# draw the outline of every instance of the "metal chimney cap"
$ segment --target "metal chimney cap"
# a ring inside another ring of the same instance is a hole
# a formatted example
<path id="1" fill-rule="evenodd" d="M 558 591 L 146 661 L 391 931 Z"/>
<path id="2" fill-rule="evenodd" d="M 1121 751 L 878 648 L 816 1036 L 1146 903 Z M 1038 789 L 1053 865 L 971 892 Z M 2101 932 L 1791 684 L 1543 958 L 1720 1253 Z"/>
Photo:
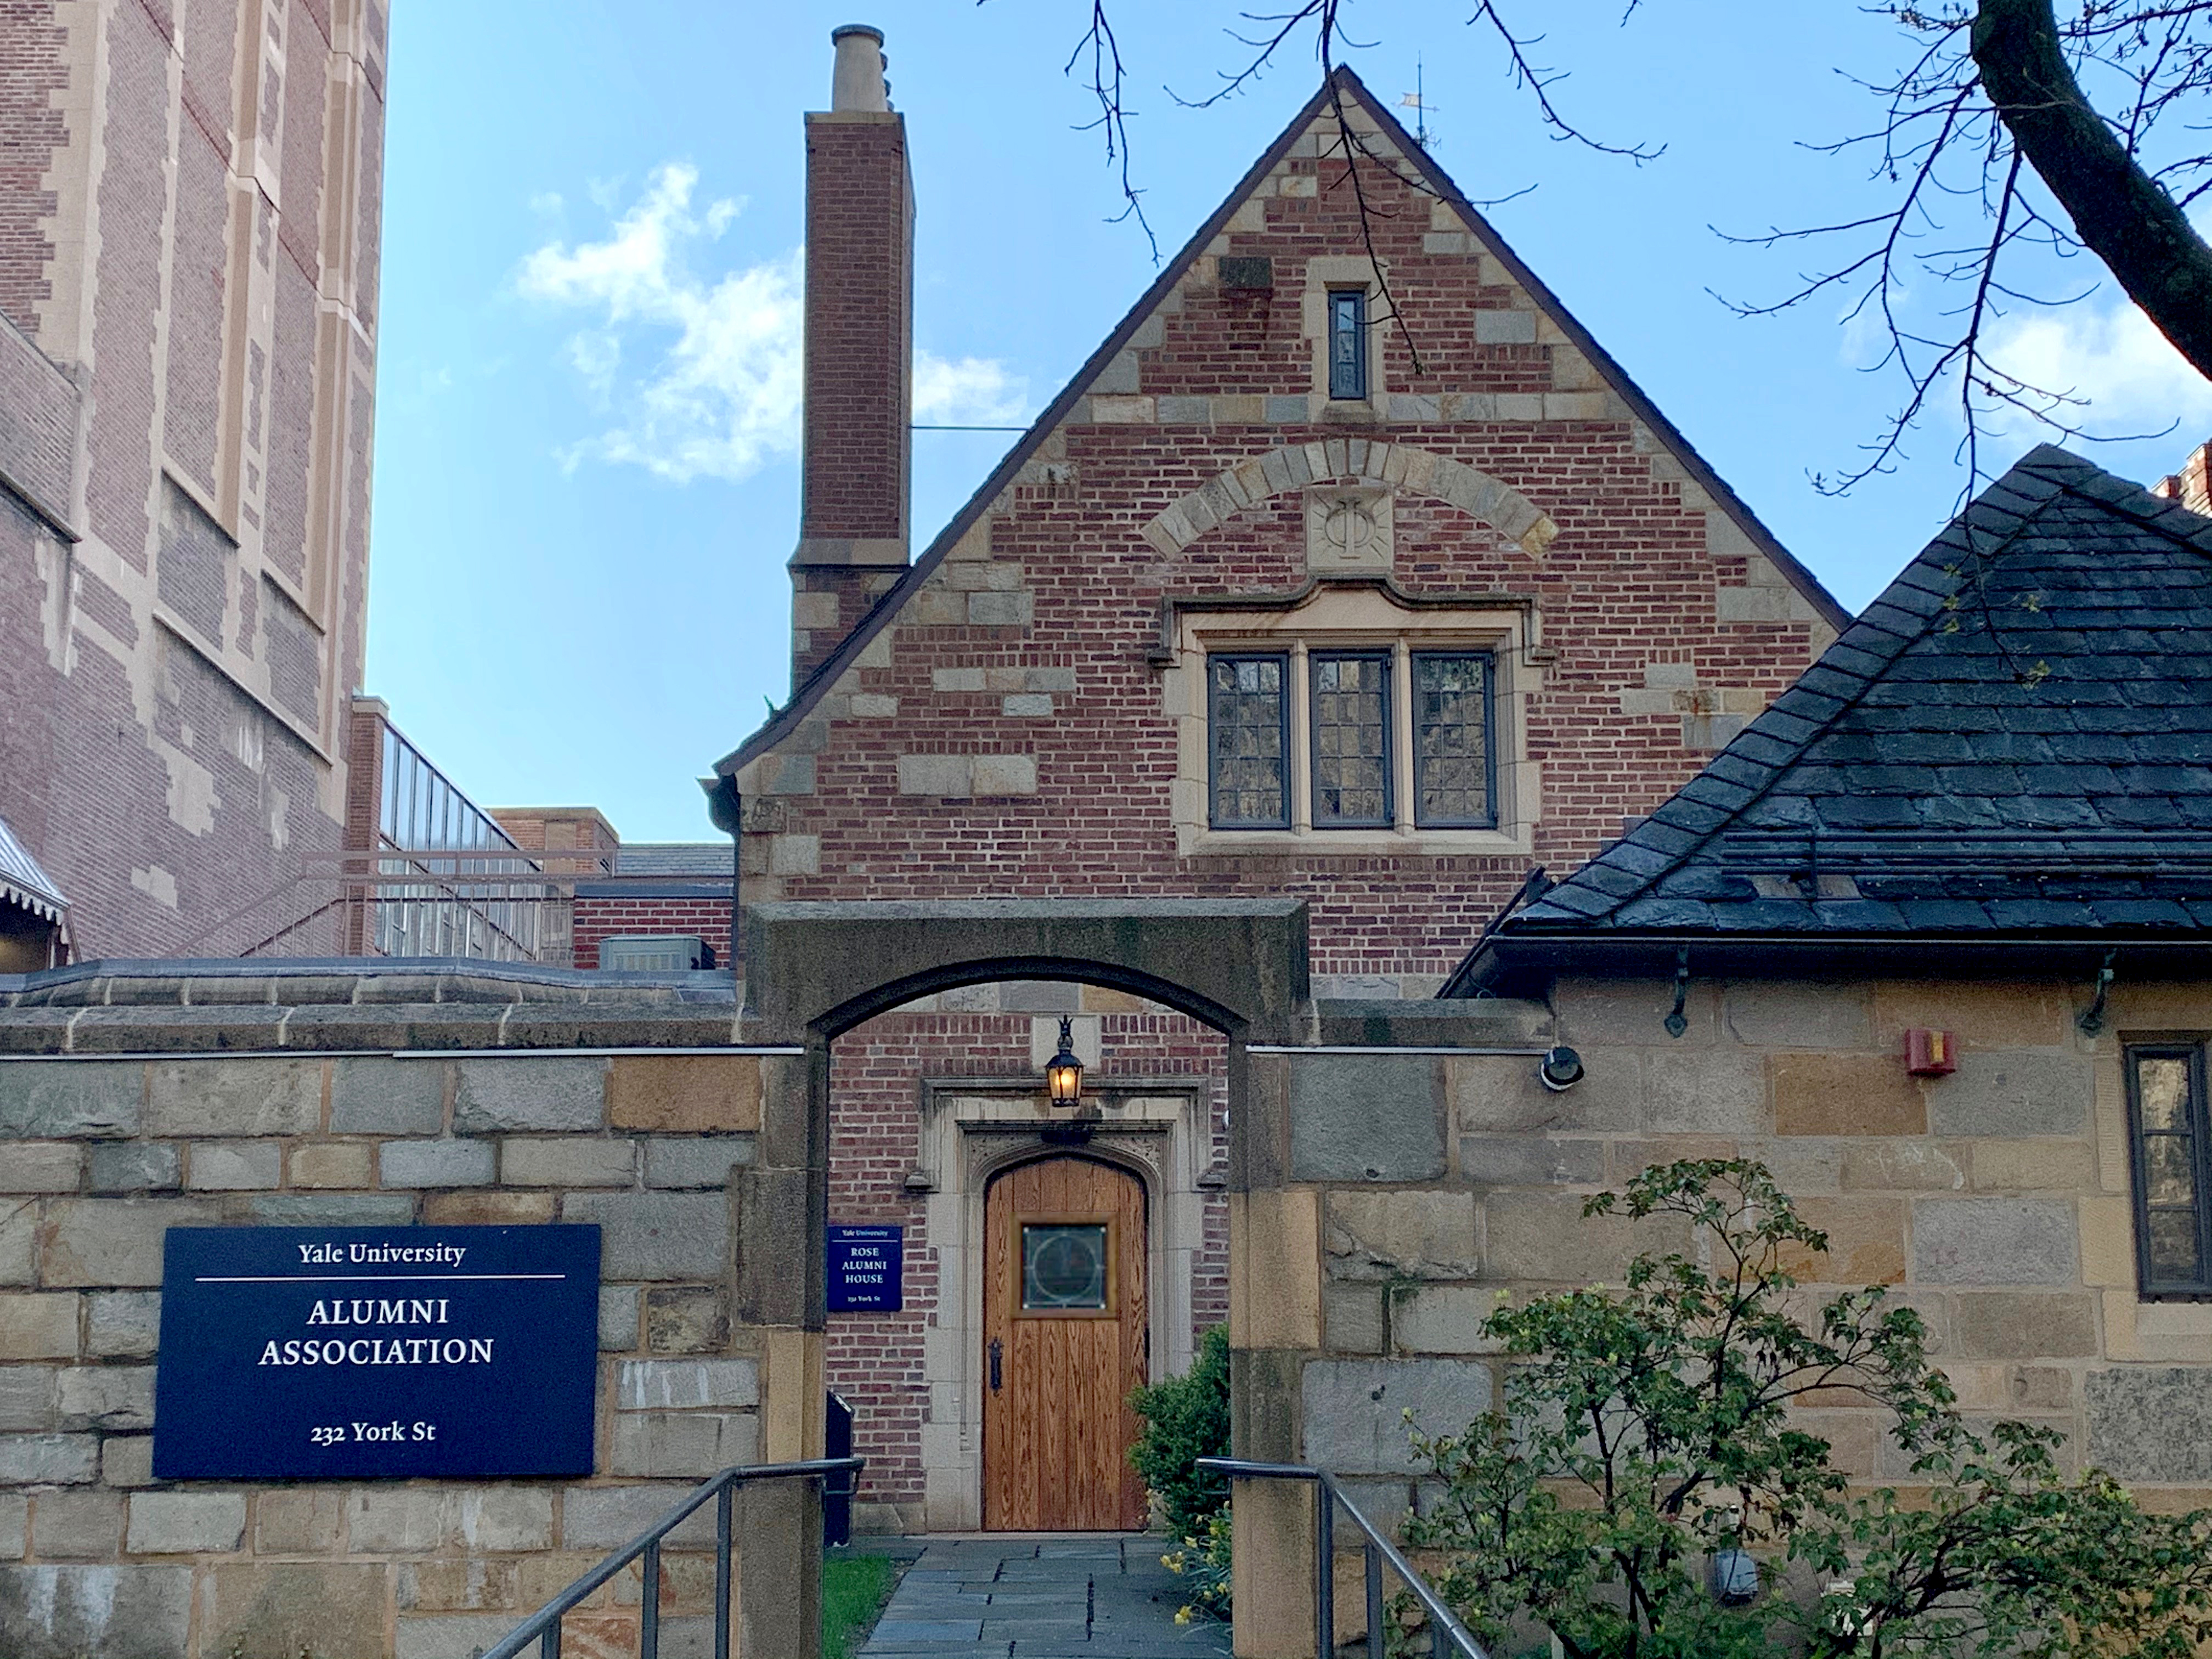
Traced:
<path id="1" fill-rule="evenodd" d="M 879 47 L 885 39 L 883 31 L 876 26 L 860 23 L 850 23 L 840 26 L 832 30 L 830 38 L 834 45 L 849 35 L 865 35 L 872 39 Z"/>

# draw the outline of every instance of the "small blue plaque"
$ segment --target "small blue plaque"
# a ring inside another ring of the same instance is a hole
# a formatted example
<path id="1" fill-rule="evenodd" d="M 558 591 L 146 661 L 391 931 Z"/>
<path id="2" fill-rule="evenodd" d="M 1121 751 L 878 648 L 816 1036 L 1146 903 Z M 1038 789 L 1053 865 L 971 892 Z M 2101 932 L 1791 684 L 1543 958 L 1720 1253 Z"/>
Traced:
<path id="1" fill-rule="evenodd" d="M 900 1311 L 902 1308 L 902 1227 L 896 1225 L 830 1225 L 827 1240 L 828 1278 L 827 1308 L 830 1312 L 872 1311 Z"/>
<path id="2" fill-rule="evenodd" d="M 587 1476 L 592 1473 L 600 1235 L 596 1224 L 506 1227 L 170 1228 L 166 1237 L 153 1457 L 156 1479 Z"/>

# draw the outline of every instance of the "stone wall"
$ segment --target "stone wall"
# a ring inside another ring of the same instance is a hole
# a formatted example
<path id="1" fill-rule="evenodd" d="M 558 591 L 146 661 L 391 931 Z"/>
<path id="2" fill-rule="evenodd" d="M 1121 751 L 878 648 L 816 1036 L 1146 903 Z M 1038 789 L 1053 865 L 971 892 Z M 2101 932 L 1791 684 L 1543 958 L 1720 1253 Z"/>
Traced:
<path id="1" fill-rule="evenodd" d="M 732 1051 L 735 1009 L 728 988 L 589 988 L 585 976 L 488 969 L 468 979 L 332 971 L 257 980 L 250 964 L 209 964 L 205 978 L 36 977 L 42 989 L 1 994 L 0 1056 L 0 1650 L 18 1659 L 268 1654 L 447 1658 L 489 1644 L 716 1468 L 799 1451 L 798 1377 L 779 1374 L 769 1345 L 732 1316 L 744 1183 L 755 1161 L 763 1085 L 788 1057 Z M 594 1475 L 580 1481 L 161 1483 L 150 1473 L 163 1231 L 175 1224 L 506 1224 L 591 1222 L 603 1229 Z M 702 1646 L 714 1576 L 711 1553 L 677 1552 L 666 1567 L 669 1633 Z M 569 1620 L 570 1640 L 618 1647 L 634 1628 L 639 1591 L 634 1573 Z"/>
<path id="2" fill-rule="evenodd" d="M 2121 1053 L 2130 1038 L 2208 1029 L 2212 985 L 2116 985 L 2100 1035 L 2078 1030 L 2087 985 L 1903 981 L 1692 982 L 1680 1039 L 1666 1032 L 1672 981 L 1562 981 L 1547 1023 L 1524 1011 L 1520 1036 L 1573 1044 L 1587 1075 L 1565 1092 L 1546 1091 L 1528 1056 L 1297 1054 L 1276 1061 L 1289 1133 L 1283 1186 L 1239 1195 L 1248 1219 L 1232 1239 L 1242 1349 L 1259 1350 L 1243 1410 L 1252 1455 L 1303 1457 L 1352 1477 L 1374 1514 L 1401 1513 L 1416 1492 L 1399 1413 L 1408 1407 L 1430 1431 L 1456 1429 L 1497 1396 L 1501 1362 L 1479 1328 L 1500 1292 L 1620 1281 L 1630 1255 L 1675 1243 L 1663 1223 L 1583 1218 L 1583 1199 L 1659 1161 L 1741 1155 L 1765 1160 L 1831 1243 L 1795 1271 L 1823 1291 L 1881 1284 L 1929 1321 L 1934 1351 L 1971 1418 L 2024 1418 L 2065 1433 L 2064 1464 L 2100 1464 L 2160 1508 L 2212 1504 L 2212 1307 L 2137 1297 Z M 1876 1410 L 1826 1406 L 1800 1413 L 1851 1475 L 1887 1481 L 1909 1477 Z M 1369 1042 L 1469 1046 L 1486 1009 L 1494 1030 L 1510 1005 L 1458 1002 L 1358 1023 Z M 1960 1042 L 1956 1073 L 1923 1079 L 1905 1072 L 1905 1030 L 1945 1029 Z M 1268 1350 L 1307 1347 L 1294 1372 L 1266 1370 Z M 1358 1629 L 1356 1595 L 1341 1614 Z"/>

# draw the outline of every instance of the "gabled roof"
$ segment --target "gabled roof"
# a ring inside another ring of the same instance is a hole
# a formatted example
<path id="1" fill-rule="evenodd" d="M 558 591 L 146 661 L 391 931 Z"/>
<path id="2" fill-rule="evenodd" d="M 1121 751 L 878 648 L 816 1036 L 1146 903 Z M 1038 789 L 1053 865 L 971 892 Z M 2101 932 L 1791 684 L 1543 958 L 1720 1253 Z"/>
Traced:
<path id="1" fill-rule="evenodd" d="M 1342 97 L 1357 105 L 1411 165 L 1424 185 L 1453 210 L 1629 408 L 1816 611 L 1838 630 L 1850 623 L 1850 614 L 1783 545 L 1507 243 L 1455 184 L 1350 68 L 1339 66 L 1193 236 L 1162 269 L 1156 280 L 926 550 L 837 647 L 794 690 L 793 696 L 738 748 L 715 763 L 715 771 L 728 776 L 789 735 L 836 684 L 1071 415 L 1078 402 L 1226 227 L 1235 212 L 1285 157 L 1297 140 Z"/>
<path id="2" fill-rule="evenodd" d="M 0 818 L 0 902 L 14 903 L 42 919 L 58 925 L 65 921 L 70 902 L 13 832 L 4 818 Z"/>
<path id="3" fill-rule="evenodd" d="M 1474 955 L 1512 955 L 1515 941 L 1662 939 L 2176 939 L 2212 944 L 2212 523 L 2054 447 L 2033 450 L 1942 532 L 1815 663 L 1701 772 L 1621 840 L 1493 927 Z M 1480 982 L 1484 968 L 1471 958 L 1455 981 Z"/>

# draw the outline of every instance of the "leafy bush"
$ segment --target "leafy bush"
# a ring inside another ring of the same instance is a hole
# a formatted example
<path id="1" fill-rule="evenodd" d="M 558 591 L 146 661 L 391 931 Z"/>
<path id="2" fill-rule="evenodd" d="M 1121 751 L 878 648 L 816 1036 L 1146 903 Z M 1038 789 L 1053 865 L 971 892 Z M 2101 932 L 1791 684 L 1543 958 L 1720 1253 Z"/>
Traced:
<path id="1" fill-rule="evenodd" d="M 1229 1353 L 1226 1329 L 1217 1326 L 1203 1334 L 1194 1364 L 1186 1374 L 1134 1390 L 1130 1401 L 1143 1421 L 1143 1431 L 1129 1455 L 1176 1538 L 1189 1540 L 1204 1530 L 1206 1520 L 1225 1504 L 1227 1494 L 1226 1479 L 1194 1468 L 1194 1459 L 1230 1455 Z"/>
<path id="2" fill-rule="evenodd" d="M 1942 1372 L 1929 1360 L 1922 1319 L 1873 1286 L 1810 1307 L 1787 1268 L 1826 1245 L 1756 1162 L 1705 1159 L 1649 1169 L 1622 1194 L 1597 1194 L 1584 1214 L 1674 1218 L 1683 1249 L 1637 1257 L 1620 1291 L 1601 1286 L 1501 1304 L 1483 1327 L 1509 1356 L 1503 1402 L 1461 1435 L 1413 1442 L 1440 1483 L 1436 1498 L 1407 1524 L 1408 1541 L 1443 1559 L 1435 1583 L 1479 1637 L 1504 1644 L 1537 1627 L 1571 1659 L 1765 1659 L 1774 1656 L 2028 1656 L 2032 1659 L 2130 1654 L 2180 1659 L 2212 1636 L 2212 1514 L 2145 1515 L 2122 1486 L 2094 1469 L 2069 1480 L 2057 1468 L 2054 1431 L 2015 1422 L 1970 1430 Z M 1796 1425 L 1790 1407 L 1808 1395 L 1822 1405 L 1844 1398 L 1884 1409 L 1887 1431 L 1925 1492 L 1853 1491 L 1824 1439 Z M 1756 1562 L 1754 1593 L 1724 1605 L 1711 1588 L 1716 1565 L 1742 1563 Z M 1786 1573 L 1802 1594 L 1776 1595 Z"/>

